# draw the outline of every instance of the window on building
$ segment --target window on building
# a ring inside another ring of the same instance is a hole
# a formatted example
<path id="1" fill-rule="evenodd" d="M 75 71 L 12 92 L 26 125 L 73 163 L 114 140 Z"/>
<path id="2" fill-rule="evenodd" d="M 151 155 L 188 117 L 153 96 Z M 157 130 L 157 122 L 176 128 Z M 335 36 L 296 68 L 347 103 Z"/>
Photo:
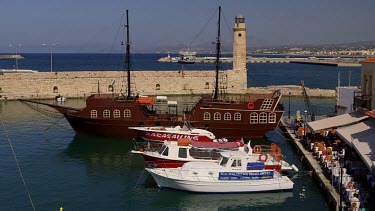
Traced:
<path id="1" fill-rule="evenodd" d="M 106 109 L 106 110 L 103 111 L 103 118 L 110 118 L 110 111 Z"/>
<path id="2" fill-rule="evenodd" d="M 129 109 L 125 109 L 127 110 L 124 110 L 124 117 L 131 117 L 131 111 Z"/>
<path id="3" fill-rule="evenodd" d="M 120 118 L 121 117 L 120 112 L 120 110 L 114 110 L 113 115 L 114 118 Z"/>
<path id="4" fill-rule="evenodd" d="M 59 87 L 55 86 L 53 88 L 53 93 L 58 93 L 58 88 Z"/>
<path id="5" fill-rule="evenodd" d="M 237 112 L 234 114 L 234 120 L 241 120 L 241 113 Z"/>
<path id="6" fill-rule="evenodd" d="M 221 114 L 218 112 L 217 111 L 214 115 L 214 120 L 221 120 Z"/>
<path id="7" fill-rule="evenodd" d="M 276 113 L 270 113 L 269 116 L 269 123 L 276 123 Z"/>
<path id="8" fill-rule="evenodd" d="M 204 120 L 210 120 L 210 113 L 209 112 L 205 112 L 204 115 Z"/>
<path id="9" fill-rule="evenodd" d="M 205 85 L 205 89 L 209 89 L 209 82 L 206 82 Z"/>
<path id="10" fill-rule="evenodd" d="M 227 111 L 224 115 L 224 120 L 231 120 L 231 114 L 228 112 Z"/>
<path id="11" fill-rule="evenodd" d="M 187 149 L 185 148 L 179 148 L 179 150 L 178 157 L 183 158 L 187 158 Z"/>
<path id="12" fill-rule="evenodd" d="M 109 85 L 108 88 L 109 93 L 110 92 L 114 92 L 114 88 L 113 85 Z"/>
<path id="13" fill-rule="evenodd" d="M 250 114 L 250 123 L 253 124 L 257 124 L 258 122 L 258 114 L 255 112 L 254 112 Z"/>
<path id="14" fill-rule="evenodd" d="M 267 123 L 267 114 L 263 112 L 261 114 L 260 112 L 259 118 L 259 122 L 260 124 L 264 124 Z"/>
<path id="15" fill-rule="evenodd" d="M 91 110 L 91 118 L 97 118 L 97 110 Z"/>
<path id="16" fill-rule="evenodd" d="M 160 84 L 156 84 L 156 90 L 160 90 Z"/>

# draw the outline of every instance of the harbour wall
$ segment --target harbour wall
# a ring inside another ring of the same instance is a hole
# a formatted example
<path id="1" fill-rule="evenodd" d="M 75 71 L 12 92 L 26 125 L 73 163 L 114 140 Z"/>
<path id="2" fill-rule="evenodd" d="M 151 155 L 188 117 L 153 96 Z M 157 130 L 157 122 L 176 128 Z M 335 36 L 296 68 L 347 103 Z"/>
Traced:
<path id="1" fill-rule="evenodd" d="M 31 99 L 53 99 L 56 95 L 61 95 L 67 98 L 81 98 L 86 97 L 94 93 L 113 93 L 126 92 L 127 88 L 125 84 L 127 80 L 126 74 L 122 71 L 76 71 L 72 72 L 47 72 L 25 73 L 0 73 L 0 100 Z M 132 94 L 147 95 L 189 95 L 212 94 L 214 87 L 215 71 L 133 71 L 131 74 L 131 89 L 136 91 Z M 281 93 L 285 95 L 300 96 L 302 91 L 300 86 L 287 85 L 281 86 L 253 87 L 247 87 L 246 71 L 227 71 L 226 84 L 226 91 L 230 94 L 262 94 L 269 93 L 280 88 Z M 323 89 L 307 89 L 308 95 L 318 97 L 334 97 L 336 91 Z"/>

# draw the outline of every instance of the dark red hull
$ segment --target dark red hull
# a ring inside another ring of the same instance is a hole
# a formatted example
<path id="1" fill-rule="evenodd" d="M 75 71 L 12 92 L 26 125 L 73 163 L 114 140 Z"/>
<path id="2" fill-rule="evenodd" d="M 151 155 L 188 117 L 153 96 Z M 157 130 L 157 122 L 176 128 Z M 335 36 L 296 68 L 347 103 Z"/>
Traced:
<path id="1" fill-rule="evenodd" d="M 165 159 L 152 157 L 144 154 L 142 154 L 142 156 L 144 159 L 147 165 L 151 167 L 164 168 L 175 168 L 183 166 L 184 162 L 185 163 L 189 161 L 181 161 Z"/>

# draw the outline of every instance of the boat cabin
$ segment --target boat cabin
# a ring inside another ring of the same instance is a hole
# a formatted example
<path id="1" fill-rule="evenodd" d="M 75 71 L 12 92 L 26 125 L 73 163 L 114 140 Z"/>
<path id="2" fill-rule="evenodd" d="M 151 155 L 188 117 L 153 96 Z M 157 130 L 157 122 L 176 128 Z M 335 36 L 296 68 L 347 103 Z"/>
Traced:
<path id="1" fill-rule="evenodd" d="M 176 158 L 195 159 L 214 160 L 218 160 L 220 157 L 220 149 L 216 149 L 212 148 L 213 149 L 191 147 L 193 146 L 189 145 L 183 144 L 182 145 L 178 143 L 180 142 L 171 141 L 162 145 L 158 151 L 161 157 L 172 158 Z"/>
<path id="2" fill-rule="evenodd" d="M 220 153 L 221 155 L 219 162 L 220 165 L 227 169 L 238 170 L 245 170 L 243 171 L 252 170 L 263 170 L 265 167 L 265 163 L 261 161 L 250 161 L 249 157 L 246 152 L 242 151 L 226 151 Z"/>

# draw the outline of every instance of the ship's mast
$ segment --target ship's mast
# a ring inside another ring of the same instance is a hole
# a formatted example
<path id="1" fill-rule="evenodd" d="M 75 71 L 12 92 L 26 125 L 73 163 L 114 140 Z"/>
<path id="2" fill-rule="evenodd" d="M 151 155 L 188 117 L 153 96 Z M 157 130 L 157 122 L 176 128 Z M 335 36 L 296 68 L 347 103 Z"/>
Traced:
<path id="1" fill-rule="evenodd" d="M 128 14 L 128 10 L 126 10 L 126 24 L 127 34 L 126 51 L 126 58 L 125 62 L 127 66 L 127 98 L 129 99 L 131 95 L 130 80 L 130 49 L 129 32 L 129 23 Z"/>
<path id="2" fill-rule="evenodd" d="M 219 69 L 220 51 L 220 44 L 221 46 L 220 39 L 220 24 L 221 10 L 221 6 L 219 6 L 218 26 L 218 33 L 216 43 L 216 71 L 215 84 L 215 88 L 214 95 L 213 99 L 216 100 L 218 99 L 218 85 L 219 73 Z"/>

